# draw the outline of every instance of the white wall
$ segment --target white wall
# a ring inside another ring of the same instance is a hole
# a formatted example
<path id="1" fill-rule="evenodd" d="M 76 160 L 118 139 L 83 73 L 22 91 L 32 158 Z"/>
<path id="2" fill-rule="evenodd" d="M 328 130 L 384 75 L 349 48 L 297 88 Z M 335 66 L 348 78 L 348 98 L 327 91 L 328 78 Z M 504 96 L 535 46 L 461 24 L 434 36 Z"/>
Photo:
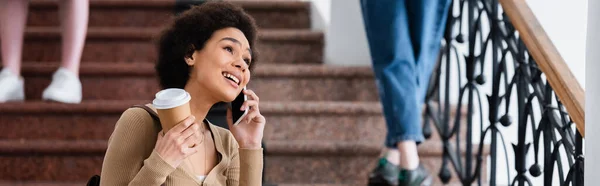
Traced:
<path id="1" fill-rule="evenodd" d="M 305 1 L 310 1 L 311 3 L 311 26 L 313 30 L 318 30 L 322 31 L 326 30 L 330 23 L 331 17 L 331 1 L 329 0 L 302 0 Z"/>
<path id="2" fill-rule="evenodd" d="M 587 6 L 588 0 L 527 0 L 527 2 L 554 44 L 558 49 L 561 55 L 567 63 L 577 79 L 585 89 L 585 68 L 587 21 Z"/>
<path id="3" fill-rule="evenodd" d="M 325 31 L 325 63 L 332 65 L 370 65 L 370 56 L 360 7 L 359 0 L 331 0 L 330 22 Z M 315 2 L 320 2 L 323 0 L 315 0 Z"/>
<path id="4" fill-rule="evenodd" d="M 343 66 L 359 65 L 363 66 L 370 65 L 370 57 L 360 9 L 359 0 L 301 0 L 311 2 L 311 24 L 312 30 L 325 31 L 325 40 L 324 63 L 330 65 L 345 65 Z"/>
<path id="5" fill-rule="evenodd" d="M 600 1 L 594 0 L 589 1 L 588 11 L 587 46 L 586 61 L 587 59 L 586 79 L 588 79 L 586 92 L 586 141 L 588 141 L 585 146 L 585 186 L 596 186 L 600 181 L 600 176 L 598 176 L 598 172 L 600 172 L 600 147 L 597 143 L 600 139 L 600 125 L 597 124 L 600 123 L 600 102 L 600 82 L 596 81 L 600 78 L 600 52 Z"/>

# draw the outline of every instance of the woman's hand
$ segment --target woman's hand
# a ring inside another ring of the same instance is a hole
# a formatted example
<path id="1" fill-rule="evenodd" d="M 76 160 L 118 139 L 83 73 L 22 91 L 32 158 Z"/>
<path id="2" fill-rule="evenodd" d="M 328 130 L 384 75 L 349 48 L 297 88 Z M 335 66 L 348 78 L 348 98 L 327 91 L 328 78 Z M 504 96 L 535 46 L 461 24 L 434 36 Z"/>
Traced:
<path id="1" fill-rule="evenodd" d="M 265 117 L 260 113 L 259 106 L 259 98 L 253 91 L 248 89 L 242 92 L 247 95 L 249 99 L 242 104 L 241 110 L 249 109 L 247 114 L 238 125 L 233 125 L 232 117 L 231 108 L 228 108 L 227 113 L 227 120 L 230 130 L 241 148 L 254 149 L 261 148 L 261 142 L 263 137 L 263 133 L 266 121 Z"/>
<path id="2" fill-rule="evenodd" d="M 158 136 L 157 143 L 156 141 L 155 149 L 164 161 L 171 165 L 172 167 L 177 168 L 185 158 L 197 152 L 197 151 L 194 147 L 202 138 L 201 134 L 199 130 L 199 124 L 195 122 L 195 116 L 190 116 L 181 122 L 171 129 L 163 136 L 161 131 Z"/>

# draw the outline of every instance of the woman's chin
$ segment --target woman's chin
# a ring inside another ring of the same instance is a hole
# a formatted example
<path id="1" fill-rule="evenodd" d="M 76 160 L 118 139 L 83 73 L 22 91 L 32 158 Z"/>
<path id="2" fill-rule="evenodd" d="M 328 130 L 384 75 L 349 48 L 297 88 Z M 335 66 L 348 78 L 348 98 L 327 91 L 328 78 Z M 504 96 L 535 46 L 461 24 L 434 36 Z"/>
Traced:
<path id="1" fill-rule="evenodd" d="M 236 92 L 230 93 L 232 92 L 228 92 L 224 94 L 223 99 L 225 99 L 221 101 L 226 102 L 230 102 L 234 101 L 237 96 L 238 95 L 234 93 Z"/>
<path id="2" fill-rule="evenodd" d="M 220 101 L 225 102 L 231 102 L 241 93 L 236 90 L 229 87 L 220 87 L 220 88 L 216 90 L 220 93 L 217 94 L 220 94 Z"/>
<path id="3" fill-rule="evenodd" d="M 227 98 L 222 102 L 233 102 L 235 100 L 235 96 L 234 98 Z"/>

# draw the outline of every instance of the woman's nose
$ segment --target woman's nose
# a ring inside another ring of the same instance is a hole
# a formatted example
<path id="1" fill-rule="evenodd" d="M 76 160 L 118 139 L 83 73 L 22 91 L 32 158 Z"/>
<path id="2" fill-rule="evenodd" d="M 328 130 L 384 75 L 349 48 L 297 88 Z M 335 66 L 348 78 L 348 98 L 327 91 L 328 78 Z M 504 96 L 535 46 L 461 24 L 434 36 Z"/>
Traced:
<path id="1" fill-rule="evenodd" d="M 242 59 L 238 60 L 236 60 L 233 64 L 235 67 L 241 69 L 243 72 L 247 67 L 247 66 L 244 60 Z"/>

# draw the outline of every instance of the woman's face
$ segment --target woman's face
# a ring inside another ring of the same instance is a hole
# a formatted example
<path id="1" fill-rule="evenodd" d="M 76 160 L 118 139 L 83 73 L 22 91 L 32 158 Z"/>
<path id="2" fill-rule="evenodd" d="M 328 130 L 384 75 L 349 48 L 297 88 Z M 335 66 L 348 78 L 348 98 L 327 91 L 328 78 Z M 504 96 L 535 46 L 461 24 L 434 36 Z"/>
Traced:
<path id="1" fill-rule="evenodd" d="M 186 61 L 192 68 L 188 85 L 191 83 L 206 91 L 206 96 L 210 96 L 217 101 L 231 102 L 241 92 L 242 88 L 246 86 L 250 79 L 250 72 L 248 68 L 252 60 L 249 43 L 243 32 L 236 28 L 229 27 L 215 31 L 209 40 L 205 44 L 202 50 L 198 50 L 194 52 L 191 58 L 186 58 Z"/>

